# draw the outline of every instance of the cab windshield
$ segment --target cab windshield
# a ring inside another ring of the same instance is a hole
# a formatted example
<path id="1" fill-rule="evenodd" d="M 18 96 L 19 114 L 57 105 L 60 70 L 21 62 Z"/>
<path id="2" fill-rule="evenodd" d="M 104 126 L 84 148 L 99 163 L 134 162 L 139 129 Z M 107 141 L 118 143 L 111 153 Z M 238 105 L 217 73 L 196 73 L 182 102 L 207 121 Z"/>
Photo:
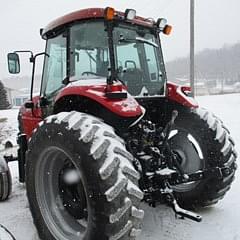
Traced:
<path id="1" fill-rule="evenodd" d="M 164 64 L 161 55 L 161 49 L 158 42 L 158 38 L 147 29 L 139 26 L 132 26 L 128 24 L 120 24 L 114 27 L 113 34 L 114 55 L 115 61 L 117 78 L 127 86 L 130 93 L 135 96 L 147 96 L 164 95 L 165 77 Z M 87 22 L 76 25 L 71 28 L 71 35 L 70 33 L 71 42 L 70 46 L 71 48 L 70 69 L 71 79 L 82 80 L 90 78 L 99 78 L 103 77 L 106 79 L 110 74 L 110 68 L 109 51 L 107 31 L 105 31 L 106 27 L 103 22 L 99 21 L 97 22 Z"/>

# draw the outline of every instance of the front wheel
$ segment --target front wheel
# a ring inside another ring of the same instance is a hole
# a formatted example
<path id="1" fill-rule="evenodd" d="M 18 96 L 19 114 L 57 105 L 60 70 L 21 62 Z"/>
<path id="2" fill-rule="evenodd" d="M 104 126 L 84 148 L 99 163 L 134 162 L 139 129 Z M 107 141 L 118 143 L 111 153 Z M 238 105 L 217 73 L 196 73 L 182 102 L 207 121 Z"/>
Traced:
<path id="1" fill-rule="evenodd" d="M 198 181 L 172 186 L 175 195 L 181 205 L 186 208 L 192 208 L 208 206 L 216 203 L 223 198 L 226 193 L 230 188 L 234 178 L 236 166 L 236 161 L 237 155 L 234 149 L 234 142 L 230 136 L 229 132 L 220 120 L 216 116 L 204 109 L 199 108 L 194 110 L 179 110 L 179 116 L 169 138 L 169 142 L 172 150 L 177 155 L 183 170 L 188 174 L 196 172 L 199 170 L 205 170 L 216 167 L 229 167 L 231 170 L 227 176 L 225 176 L 221 179 L 214 178 L 214 177 Z"/>
<path id="2" fill-rule="evenodd" d="M 138 208 L 143 195 L 137 186 L 139 175 L 132 165 L 132 155 L 126 151 L 123 141 L 117 136 L 112 128 L 93 116 L 77 112 L 64 112 L 48 117 L 37 129 L 30 140 L 26 166 L 26 189 L 32 215 L 41 239 L 66 240 L 92 240 L 99 239 L 104 240 L 133 239 L 140 233 L 141 223 L 143 216 L 143 211 Z"/>
<path id="3" fill-rule="evenodd" d="M 4 201 L 8 199 L 11 193 L 12 189 L 12 182 L 11 173 L 7 163 L 5 159 L 1 156 L 0 157 L 0 201 Z"/>

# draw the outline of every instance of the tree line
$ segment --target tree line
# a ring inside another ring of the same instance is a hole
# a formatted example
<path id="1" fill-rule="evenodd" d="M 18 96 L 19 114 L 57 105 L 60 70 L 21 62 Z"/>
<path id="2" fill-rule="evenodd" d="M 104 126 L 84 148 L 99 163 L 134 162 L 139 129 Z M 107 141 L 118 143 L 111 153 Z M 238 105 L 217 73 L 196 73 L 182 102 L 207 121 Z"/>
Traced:
<path id="1" fill-rule="evenodd" d="M 196 54 L 195 61 L 195 73 L 196 79 L 199 79 L 207 81 L 216 80 L 223 80 L 227 84 L 232 84 L 236 82 L 240 82 L 240 43 L 232 45 L 225 45 L 219 49 L 206 49 Z M 178 78 L 182 78 L 189 79 L 189 57 L 179 58 L 175 60 L 166 63 L 166 66 L 169 80 L 173 81 Z"/>

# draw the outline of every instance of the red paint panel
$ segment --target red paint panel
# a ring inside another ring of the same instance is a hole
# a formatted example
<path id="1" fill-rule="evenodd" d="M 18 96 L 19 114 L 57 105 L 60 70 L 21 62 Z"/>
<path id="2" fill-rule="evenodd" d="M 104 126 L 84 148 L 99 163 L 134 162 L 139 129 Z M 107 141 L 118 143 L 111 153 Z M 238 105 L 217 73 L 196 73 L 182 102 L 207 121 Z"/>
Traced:
<path id="1" fill-rule="evenodd" d="M 129 93 L 127 98 L 125 99 L 110 99 L 105 96 L 106 90 L 107 88 L 106 81 L 98 82 L 98 84 L 90 81 L 86 83 L 86 81 L 80 81 L 71 84 L 64 88 L 55 99 L 55 102 L 59 100 L 61 98 L 65 96 L 72 95 L 77 95 L 86 97 L 91 99 L 97 102 L 112 112 L 122 117 L 134 117 L 139 116 L 143 113 L 142 112 L 141 108 L 137 101 L 136 101 Z M 121 85 L 121 87 L 119 86 L 115 88 L 115 89 L 119 91 L 119 89 L 123 88 L 123 91 L 126 91 L 126 87 Z M 79 85 L 81 84 L 89 84 L 90 85 Z"/>
<path id="2" fill-rule="evenodd" d="M 20 108 L 20 112 L 22 117 L 22 121 L 24 133 L 26 134 L 28 139 L 31 137 L 33 131 L 38 125 L 42 120 L 42 113 L 41 109 L 38 105 L 39 101 L 39 96 L 33 98 L 34 106 L 33 112 L 31 109 L 26 109 L 24 105 Z"/>
<path id="3" fill-rule="evenodd" d="M 85 9 L 73 12 L 69 14 L 63 16 L 53 21 L 46 26 L 43 32 L 43 35 L 52 30 L 60 26 L 79 20 L 89 19 L 92 18 L 103 18 L 104 14 L 104 9 L 100 8 L 88 8 L 90 9 Z"/>
<path id="4" fill-rule="evenodd" d="M 183 105 L 184 106 L 192 108 L 198 108 L 199 106 L 197 102 L 194 98 L 188 96 L 183 92 L 190 92 L 191 90 L 191 88 L 187 86 L 180 86 L 176 84 L 169 82 L 167 84 L 167 92 L 168 90 L 167 96 L 169 99 L 179 103 Z"/>
<path id="5" fill-rule="evenodd" d="M 84 81 L 85 85 L 81 86 L 79 81 L 74 83 L 73 83 L 63 89 L 58 95 L 55 100 L 56 102 L 60 99 L 65 96 L 71 95 L 75 95 L 84 96 L 94 100 L 114 113 L 120 116 L 125 117 L 134 117 L 142 115 L 142 110 L 140 106 L 134 98 L 129 94 L 126 99 L 108 99 L 105 94 L 107 87 L 105 80 L 97 84 L 93 82 L 92 85 L 88 82 L 88 84 Z M 33 111 L 22 106 L 20 110 L 22 117 L 22 121 L 24 132 L 28 138 L 30 138 L 34 129 L 38 126 L 39 122 L 42 121 L 42 114 L 41 109 L 39 106 L 39 97 L 34 97 L 33 101 L 35 106 Z M 190 91 L 191 89 L 185 86 L 179 86 L 173 83 L 167 83 L 168 94 L 168 98 L 173 101 L 175 101 L 185 106 L 193 108 L 197 108 L 198 104 L 194 98 L 186 96 L 183 91 Z M 112 88 L 112 91 L 116 90 L 117 91 L 121 90 L 126 91 L 126 86 L 117 86 L 114 88 Z"/>

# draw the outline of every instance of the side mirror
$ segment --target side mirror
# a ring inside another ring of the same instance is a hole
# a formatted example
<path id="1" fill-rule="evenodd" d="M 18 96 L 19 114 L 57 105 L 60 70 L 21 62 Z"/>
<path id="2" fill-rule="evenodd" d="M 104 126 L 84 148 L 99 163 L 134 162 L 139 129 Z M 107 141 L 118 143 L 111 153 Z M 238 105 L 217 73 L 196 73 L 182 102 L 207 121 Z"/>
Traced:
<path id="1" fill-rule="evenodd" d="M 8 67 L 9 73 L 14 74 L 18 74 L 20 71 L 20 62 L 19 57 L 17 53 L 8 53 L 7 57 L 8 59 Z"/>

